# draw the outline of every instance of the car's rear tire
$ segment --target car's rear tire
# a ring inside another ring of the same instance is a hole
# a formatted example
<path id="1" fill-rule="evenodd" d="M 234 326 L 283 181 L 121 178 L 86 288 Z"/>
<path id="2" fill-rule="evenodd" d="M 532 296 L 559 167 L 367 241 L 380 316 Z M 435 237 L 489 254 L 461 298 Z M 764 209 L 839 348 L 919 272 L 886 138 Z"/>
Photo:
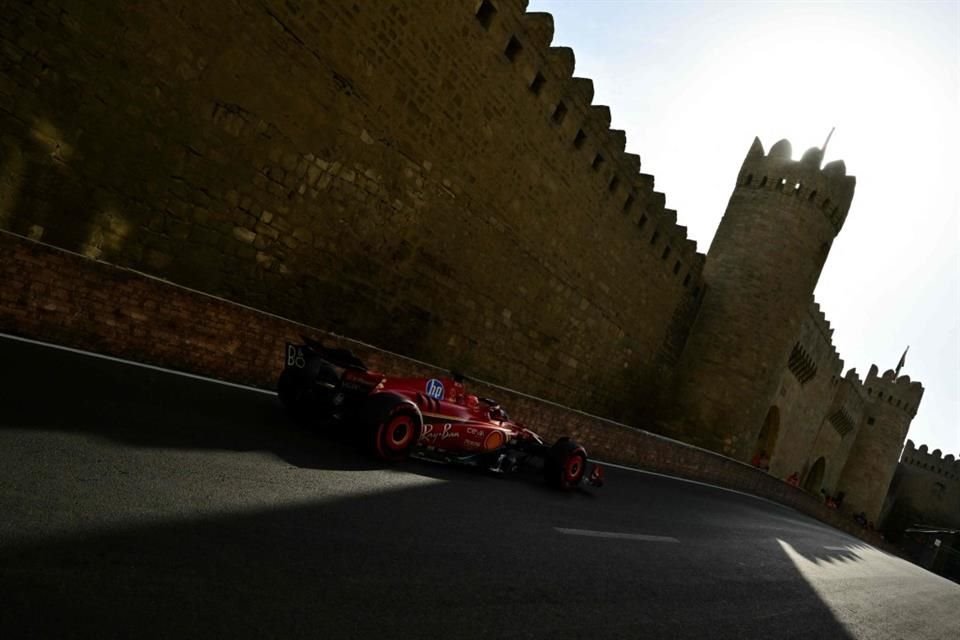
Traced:
<path id="1" fill-rule="evenodd" d="M 587 467 L 587 457 L 584 449 L 570 438 L 560 438 L 550 449 L 545 456 L 544 475 L 547 483 L 559 489 L 568 490 L 572 489 L 579 485 L 583 478 Z"/>
<path id="2" fill-rule="evenodd" d="M 330 419 L 336 408 L 334 398 L 337 393 L 338 377 L 335 370 L 328 366 L 322 364 L 317 371 L 309 373 L 304 370 L 288 368 L 283 370 L 278 380 L 277 387 L 278 398 L 285 409 L 294 417 L 299 420 L 322 423 Z"/>
<path id="3" fill-rule="evenodd" d="M 415 408 L 402 405 L 398 405 L 385 412 L 375 424 L 372 431 L 373 451 L 377 458 L 389 462 L 397 462 L 407 458 L 419 440 L 422 429 L 422 420 Z"/>
<path id="4" fill-rule="evenodd" d="M 278 379 L 277 388 L 278 398 L 285 409 L 292 415 L 298 418 L 304 417 L 313 401 L 312 384 L 294 370 L 285 368 Z"/>

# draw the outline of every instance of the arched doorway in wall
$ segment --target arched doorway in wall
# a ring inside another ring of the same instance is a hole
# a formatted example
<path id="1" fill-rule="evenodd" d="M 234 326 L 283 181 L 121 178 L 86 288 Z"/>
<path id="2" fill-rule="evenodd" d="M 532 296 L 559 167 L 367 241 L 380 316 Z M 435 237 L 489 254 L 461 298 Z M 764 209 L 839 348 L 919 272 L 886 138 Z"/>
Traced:
<path id="1" fill-rule="evenodd" d="M 751 459 L 751 464 L 765 470 L 769 470 L 769 463 L 774 451 L 779 433 L 780 421 L 779 409 L 775 406 L 771 406 L 769 409 L 757 439 Z"/>
<path id="2" fill-rule="evenodd" d="M 818 495 L 822 486 L 823 477 L 825 472 L 825 458 L 820 456 L 812 466 L 807 474 L 802 486 L 805 491 Z"/>

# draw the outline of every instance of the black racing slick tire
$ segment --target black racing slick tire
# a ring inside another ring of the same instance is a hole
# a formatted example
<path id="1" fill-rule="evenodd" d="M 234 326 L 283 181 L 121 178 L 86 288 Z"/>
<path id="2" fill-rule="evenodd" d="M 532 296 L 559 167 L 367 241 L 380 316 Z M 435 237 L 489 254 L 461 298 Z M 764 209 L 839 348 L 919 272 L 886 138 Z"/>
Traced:
<path id="1" fill-rule="evenodd" d="M 308 372 L 304 370 L 289 368 L 284 369 L 279 378 L 277 386 L 278 398 L 285 409 L 296 419 L 323 422 L 330 418 L 335 409 L 334 398 L 339 382 L 336 372 L 328 365 L 321 365 L 318 370 Z"/>
<path id="2" fill-rule="evenodd" d="M 284 369 L 279 378 L 277 386 L 278 398 L 285 409 L 292 415 L 298 418 L 304 417 L 312 403 L 312 385 L 301 375 L 291 369 Z"/>
<path id="3" fill-rule="evenodd" d="M 587 457 L 584 449 L 570 438 L 560 438 L 549 450 L 546 454 L 544 464 L 544 474 L 546 482 L 557 489 L 568 490 L 578 487 L 584 476 L 587 465 Z"/>

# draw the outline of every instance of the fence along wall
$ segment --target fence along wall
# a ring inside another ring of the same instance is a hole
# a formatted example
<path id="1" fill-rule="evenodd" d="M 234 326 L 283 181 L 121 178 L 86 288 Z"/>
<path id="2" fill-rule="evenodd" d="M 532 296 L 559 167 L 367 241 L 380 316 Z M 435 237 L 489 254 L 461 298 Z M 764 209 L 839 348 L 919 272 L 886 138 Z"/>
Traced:
<path id="1" fill-rule="evenodd" d="M 0 227 L 447 366 L 612 416 L 638 415 L 682 346 L 697 297 L 703 260 L 635 155 L 624 153 L 625 133 L 611 130 L 609 109 L 592 104 L 592 82 L 573 77 L 573 52 L 551 46 L 552 20 L 547 14 L 526 14 L 524 2 L 449 2 L 293 3 L 209 1 L 175 6 L 158 3 L 13 3 L 0 18 Z"/>

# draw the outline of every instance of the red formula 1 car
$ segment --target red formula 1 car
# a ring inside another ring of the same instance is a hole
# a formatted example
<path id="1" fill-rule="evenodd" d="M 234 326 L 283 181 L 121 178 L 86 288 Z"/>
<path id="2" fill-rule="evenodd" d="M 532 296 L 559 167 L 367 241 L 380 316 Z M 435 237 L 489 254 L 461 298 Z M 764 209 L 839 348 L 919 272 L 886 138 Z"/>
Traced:
<path id="1" fill-rule="evenodd" d="M 286 344 L 284 369 L 278 381 L 278 395 L 284 407 L 299 418 L 319 422 L 333 419 L 358 430 L 372 452 L 383 461 L 398 461 L 412 454 L 431 459 L 479 466 L 495 472 L 515 471 L 525 467 L 539 468 L 550 485 L 570 490 L 585 480 L 595 486 L 603 486 L 603 468 L 589 462 L 585 449 L 569 438 L 561 438 L 551 446 L 546 444 L 538 435 L 512 420 L 495 401 L 467 393 L 461 376 L 437 378 L 395 378 L 368 369 L 349 350 L 325 348 L 321 343 L 304 337 L 304 345 Z"/>

